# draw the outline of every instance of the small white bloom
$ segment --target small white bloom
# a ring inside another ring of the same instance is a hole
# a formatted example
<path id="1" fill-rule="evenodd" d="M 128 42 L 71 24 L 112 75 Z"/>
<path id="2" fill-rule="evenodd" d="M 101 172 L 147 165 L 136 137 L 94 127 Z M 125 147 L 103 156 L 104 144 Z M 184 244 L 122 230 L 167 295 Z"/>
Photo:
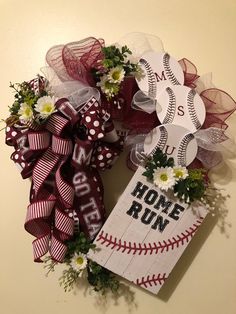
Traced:
<path id="1" fill-rule="evenodd" d="M 31 106 L 30 106 L 26 103 L 22 103 L 18 112 L 19 116 L 20 114 L 19 119 L 22 123 L 26 123 L 32 120 L 33 116 L 33 111 Z"/>
<path id="2" fill-rule="evenodd" d="M 81 253 L 79 254 L 75 253 L 71 260 L 71 265 L 74 270 L 80 272 L 84 269 L 86 268 L 87 264 L 87 259 L 86 255 Z"/>
<path id="3" fill-rule="evenodd" d="M 166 191 L 170 188 L 174 186 L 176 182 L 175 180 L 174 173 L 173 169 L 170 167 L 163 167 L 155 169 L 153 176 L 153 180 L 154 184 L 160 188 L 161 190 L 165 190 Z"/>
<path id="4" fill-rule="evenodd" d="M 111 69 L 108 74 L 107 77 L 109 81 L 109 82 L 114 83 L 120 83 L 124 80 L 125 74 L 125 72 L 123 68 L 118 66 L 116 67 Z"/>
<path id="5" fill-rule="evenodd" d="M 103 75 L 101 78 L 100 82 L 97 83 L 97 86 L 99 86 L 104 94 L 108 96 L 110 98 L 114 97 L 119 91 L 119 85 L 114 83 L 111 83 L 109 80 L 107 75 Z"/>
<path id="6" fill-rule="evenodd" d="M 38 112 L 40 117 L 42 118 L 46 118 L 52 114 L 52 113 L 56 112 L 55 103 L 55 97 L 48 96 L 44 96 L 40 98 L 39 98 L 35 106 L 35 111 L 37 111 Z"/>
<path id="7" fill-rule="evenodd" d="M 145 77 L 145 73 L 143 69 L 138 65 L 137 67 L 137 71 L 135 72 L 130 73 L 133 75 L 134 75 L 135 78 L 139 81 L 140 81 Z"/>
<path id="8" fill-rule="evenodd" d="M 174 174 L 176 181 L 181 180 L 179 179 L 184 179 L 188 177 L 188 169 L 187 171 L 186 167 L 178 166 L 174 167 L 173 168 Z"/>

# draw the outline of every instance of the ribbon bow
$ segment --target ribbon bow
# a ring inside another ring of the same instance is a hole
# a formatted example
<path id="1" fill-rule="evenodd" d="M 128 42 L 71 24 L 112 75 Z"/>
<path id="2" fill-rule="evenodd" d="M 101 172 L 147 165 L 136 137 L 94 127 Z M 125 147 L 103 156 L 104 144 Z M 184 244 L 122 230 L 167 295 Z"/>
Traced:
<path id="1" fill-rule="evenodd" d="M 75 221 L 80 223 L 80 227 L 91 238 L 95 236 L 105 219 L 105 213 L 103 201 L 103 187 L 97 169 L 103 169 L 110 166 L 121 150 L 120 139 L 114 143 L 99 142 L 99 138 L 104 138 L 106 131 L 105 123 L 109 120 L 109 115 L 102 110 L 95 98 L 91 98 L 84 106 L 80 113 L 76 111 L 66 98 L 57 101 L 56 106 L 58 111 L 50 116 L 46 123 L 39 126 L 33 123 L 27 129 L 20 126 L 6 127 L 6 141 L 8 145 L 14 146 L 15 150 L 11 157 L 22 170 L 21 172 L 23 179 L 32 176 L 32 183 L 30 195 L 30 203 L 27 210 L 25 229 L 37 238 L 33 241 L 34 260 L 39 263 L 43 255 L 49 252 L 52 258 L 58 262 L 62 262 L 67 250 L 65 242 L 73 236 L 75 228 Z M 81 140 L 77 131 L 77 127 L 83 124 L 87 129 L 86 139 Z M 91 135 L 91 122 L 96 129 L 95 133 Z M 96 121 L 100 121 L 97 127 Z"/>

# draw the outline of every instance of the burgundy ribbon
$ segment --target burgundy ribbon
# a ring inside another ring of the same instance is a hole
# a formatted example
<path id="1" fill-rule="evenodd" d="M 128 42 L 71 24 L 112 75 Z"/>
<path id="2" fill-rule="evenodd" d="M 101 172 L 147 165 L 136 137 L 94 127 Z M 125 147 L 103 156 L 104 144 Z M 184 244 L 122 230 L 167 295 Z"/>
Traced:
<path id="1" fill-rule="evenodd" d="M 109 115 L 101 107 L 93 97 L 79 113 L 74 109 L 66 99 L 60 99 L 56 104 L 58 111 L 49 118 L 46 123 L 40 126 L 32 124 L 29 129 L 25 129 L 20 126 L 8 126 L 6 132 L 6 144 L 14 146 L 15 150 L 11 157 L 22 169 L 21 173 L 23 178 L 33 177 L 30 195 L 30 203 L 28 207 L 25 225 L 25 229 L 36 238 L 33 242 L 34 261 L 40 262 L 42 257 L 48 252 L 54 260 L 62 262 L 66 253 L 67 248 L 65 242 L 74 235 L 74 220 L 75 216 L 79 217 L 81 228 L 90 238 L 94 237 L 104 222 L 105 214 L 103 199 L 103 188 L 98 169 L 109 168 L 121 150 L 120 139 L 115 143 L 108 143 L 99 141 L 105 136 L 105 122 L 109 119 Z M 79 126 L 83 126 L 87 131 L 83 140 L 79 139 Z M 94 132 L 90 132 L 93 125 Z"/>
<path id="2" fill-rule="evenodd" d="M 178 61 L 183 71 L 184 75 L 184 85 L 185 85 L 191 88 L 195 88 L 196 86 L 195 82 L 199 77 L 199 75 L 197 73 L 197 69 L 195 65 L 192 62 L 185 58 L 182 59 Z"/>
<path id="3" fill-rule="evenodd" d="M 102 50 L 103 45 L 104 47 L 104 39 L 97 39 L 92 37 L 88 37 L 80 41 L 74 42 L 69 43 L 65 45 L 60 45 L 52 47 L 47 53 L 46 58 L 47 62 L 55 71 L 59 78 L 63 81 L 77 80 L 87 84 L 91 86 L 95 85 L 92 74 L 92 69 L 101 67 L 100 63 L 103 55 Z"/>
<path id="4" fill-rule="evenodd" d="M 95 83 L 91 75 L 93 68 L 102 69 L 100 62 L 102 58 L 102 48 L 104 45 L 104 40 L 94 38 L 90 37 L 80 41 L 54 47 L 49 50 L 47 54 L 47 61 L 57 74 L 62 81 L 69 81 L 72 79 L 81 81 L 93 87 Z M 129 130 L 129 134 L 145 134 L 160 124 L 155 112 L 151 114 L 133 109 L 131 105 L 134 94 L 139 90 L 134 77 L 126 77 L 122 83 L 119 94 L 114 98 L 112 102 L 108 102 L 102 94 L 102 101 L 103 105 L 110 113 L 112 119 L 119 120 L 124 128 Z M 224 130 L 228 127 L 225 121 L 230 114 L 235 110 L 235 101 L 226 93 L 217 89 L 210 89 L 200 93 L 206 107 L 206 120 L 203 126 L 204 129 L 212 126 L 220 128 Z M 184 74 L 184 85 L 192 88 L 196 88 L 196 81 L 199 77 L 196 66 L 192 62 L 185 58 L 178 60 Z M 91 124 L 89 126 L 91 130 L 90 140 L 93 140 L 93 135 L 98 136 Z M 98 134 L 102 135 L 104 131 L 100 129 Z M 84 123 L 88 123 L 85 116 Z M 101 117 L 98 117 L 97 121 L 100 121 Z M 93 110 L 95 114 L 97 110 Z M 217 154 L 213 152 L 212 155 Z"/>

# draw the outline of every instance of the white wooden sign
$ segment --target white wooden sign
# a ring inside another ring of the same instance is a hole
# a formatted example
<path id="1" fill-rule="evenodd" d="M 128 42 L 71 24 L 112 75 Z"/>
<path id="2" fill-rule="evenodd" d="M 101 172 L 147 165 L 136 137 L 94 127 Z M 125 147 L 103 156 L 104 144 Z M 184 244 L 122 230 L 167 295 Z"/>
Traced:
<path id="1" fill-rule="evenodd" d="M 186 204 L 159 190 L 154 184 L 147 181 L 146 177 L 142 175 L 144 168 L 139 167 L 120 198 L 109 217 L 97 236 L 94 242 L 97 248 L 95 252 L 91 250 L 88 257 L 115 273 L 129 280 L 135 284 L 156 294 L 167 279 L 170 273 L 204 219 L 208 211 L 203 206 L 194 211 Z"/>

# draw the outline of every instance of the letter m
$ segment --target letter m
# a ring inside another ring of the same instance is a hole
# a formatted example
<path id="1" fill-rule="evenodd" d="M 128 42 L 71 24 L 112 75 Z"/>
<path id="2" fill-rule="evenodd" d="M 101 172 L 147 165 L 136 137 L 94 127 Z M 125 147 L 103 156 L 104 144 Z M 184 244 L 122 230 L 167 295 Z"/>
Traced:
<path id="1" fill-rule="evenodd" d="M 76 144 L 74 149 L 73 156 L 72 158 L 75 163 L 81 166 L 82 165 L 89 165 L 90 163 L 91 156 L 93 151 L 92 149 L 86 151 L 86 149 L 85 148 L 80 146 L 81 145 Z"/>
<path id="2" fill-rule="evenodd" d="M 166 80 L 164 69 L 161 74 L 161 76 L 159 76 L 156 72 L 155 74 L 157 82 L 159 82 L 163 80 Z"/>

